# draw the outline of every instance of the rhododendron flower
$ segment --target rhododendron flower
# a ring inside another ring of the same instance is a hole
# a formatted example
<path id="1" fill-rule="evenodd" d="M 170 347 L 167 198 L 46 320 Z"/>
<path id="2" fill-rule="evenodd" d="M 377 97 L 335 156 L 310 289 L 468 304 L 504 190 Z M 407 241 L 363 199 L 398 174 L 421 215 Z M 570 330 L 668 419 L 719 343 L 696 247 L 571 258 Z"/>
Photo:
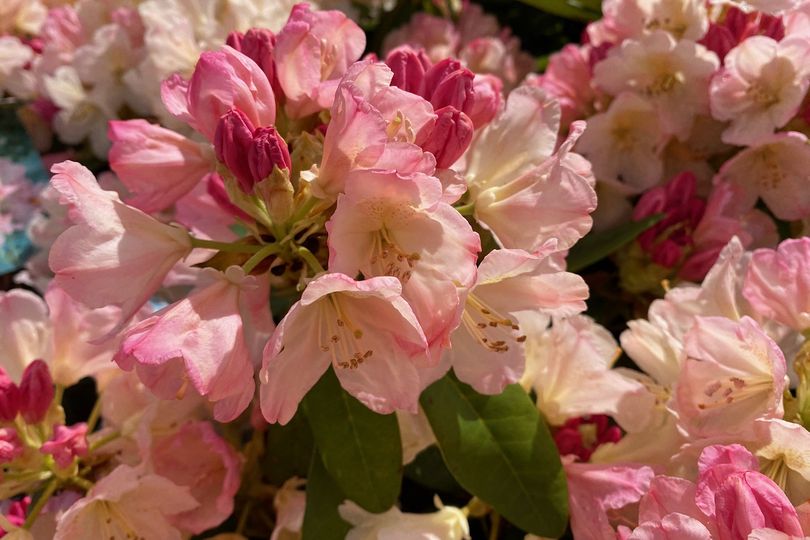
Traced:
<path id="1" fill-rule="evenodd" d="M 568 139 L 554 152 L 559 124 L 559 106 L 540 89 L 525 86 L 512 91 L 501 114 L 478 135 L 467 155 L 467 166 L 463 174 L 469 185 L 471 201 L 475 203 L 475 218 L 491 232 L 502 247 L 536 251 L 548 240 L 556 239 L 560 250 L 569 248 L 589 230 L 592 222 L 589 215 L 597 205 L 589 163 L 570 150 L 584 130 L 583 122 L 572 125 Z"/>
<path id="2" fill-rule="evenodd" d="M 435 502 L 439 508 L 438 512 L 421 514 L 405 513 L 394 507 L 383 513 L 377 514 L 369 513 L 350 501 L 343 502 L 338 508 L 341 518 L 353 526 L 346 536 L 346 540 L 371 540 L 393 538 L 411 538 L 415 540 L 430 540 L 437 538 L 448 540 L 464 540 L 470 538 L 469 526 L 465 513 L 458 508 L 442 505 L 436 497 Z"/>
<path id="3" fill-rule="evenodd" d="M 759 440 L 764 442 L 754 452 L 760 461 L 760 470 L 778 485 L 785 493 L 792 503 L 797 506 L 810 499 L 810 434 L 802 425 L 778 419 L 758 420 L 755 429 Z"/>
<path id="4" fill-rule="evenodd" d="M 606 0 L 601 7 L 605 18 L 599 23 L 609 26 L 619 41 L 626 38 L 637 38 L 661 30 L 666 31 L 678 40 L 698 40 L 706 33 L 709 23 L 706 5 L 698 0 Z"/>
<path id="5" fill-rule="evenodd" d="M 711 23 L 705 35 L 699 42 L 716 53 L 722 61 L 729 51 L 746 39 L 755 35 L 763 35 L 778 41 L 785 37 L 785 25 L 781 17 L 770 15 L 756 11 L 746 12 L 735 6 L 730 6 L 726 11 L 721 21 Z"/>
<path id="6" fill-rule="evenodd" d="M 590 113 L 595 99 L 595 92 L 591 86 L 592 70 L 589 60 L 590 48 L 569 44 L 550 56 L 548 65 L 543 74 L 527 78 L 528 83 L 542 88 L 558 100 L 561 108 L 561 125 L 566 126 Z"/>
<path id="7" fill-rule="evenodd" d="M 622 425 L 626 424 L 643 423 L 644 419 L 636 417 L 645 408 L 630 405 L 635 397 L 645 400 L 644 386 L 614 370 L 610 369 L 619 351 L 616 343 L 608 331 L 585 316 L 578 315 L 564 319 L 554 319 L 549 329 L 527 329 L 526 352 L 526 371 L 521 381 L 524 387 L 533 389 L 537 395 L 537 406 L 551 425 L 560 425 L 570 418 L 593 414 L 607 414 L 613 416 Z M 582 380 L 589 380 L 588 385 L 583 385 Z"/>
<path id="8" fill-rule="evenodd" d="M 810 42 L 801 38 L 787 38 L 779 42 L 764 36 L 754 36 L 745 40 L 729 52 L 725 59 L 724 68 L 712 80 L 710 91 L 712 115 L 719 120 L 730 120 L 731 124 L 723 134 L 723 141 L 731 144 L 746 145 L 756 144 L 764 137 L 772 134 L 775 128 L 783 127 L 797 112 L 810 84 L 807 57 L 810 52 Z"/>
<path id="9" fill-rule="evenodd" d="M 87 431 L 87 426 L 84 422 L 70 426 L 56 426 L 54 430 L 54 434 L 52 438 L 41 446 L 40 451 L 45 454 L 53 455 L 54 460 L 59 467 L 65 468 L 71 465 L 75 457 L 81 457 L 86 455 L 88 451 L 88 446 L 86 437 Z"/>
<path id="10" fill-rule="evenodd" d="M 51 183 L 61 196 L 60 202 L 70 205 L 69 215 L 76 224 L 60 235 L 51 248 L 48 262 L 55 274 L 54 282 L 72 297 L 91 307 L 97 308 L 113 304 L 121 305 L 120 323 L 109 333 L 113 333 L 124 325 L 159 287 L 166 275 L 179 260 L 187 256 L 191 250 L 191 242 L 187 233 L 181 229 L 163 224 L 136 209 L 122 203 L 116 193 L 102 190 L 89 170 L 77 163 L 68 161 L 54 166 Z"/>
<path id="11" fill-rule="evenodd" d="M 286 100 L 284 111 L 293 118 L 299 118 L 331 107 L 339 81 L 350 65 L 359 59 L 365 48 L 365 34 L 359 26 L 339 11 L 311 11 L 307 4 L 301 3 L 293 7 L 288 21 L 276 37 L 274 53 L 276 60 L 276 74 Z"/>
<path id="12" fill-rule="evenodd" d="M 568 316 L 584 311 L 588 290 L 582 278 L 574 274 L 559 271 L 548 261 L 548 253 L 557 246 L 552 240 L 545 253 L 535 255 L 519 250 L 495 250 L 489 253 L 480 264 L 475 282 L 464 297 L 464 309 L 459 327 L 451 336 L 452 347 L 445 353 L 459 379 L 472 385 L 479 393 L 492 394 L 501 392 L 506 385 L 518 381 L 523 372 L 525 361 L 523 343 L 526 339 L 520 328 L 520 316 L 541 313 L 548 316 Z"/>
<path id="13" fill-rule="evenodd" d="M 0 293 L 0 319 L 4 322 L 0 327 L 0 348 L 3 352 L 2 368 L 11 381 L 19 382 L 26 366 L 35 359 L 45 357 L 47 352 L 48 321 L 47 307 L 38 296 L 24 289 L 13 289 L 9 291 Z"/>
<path id="14" fill-rule="evenodd" d="M 276 522 L 270 540 L 296 540 L 300 538 L 306 506 L 306 493 L 300 489 L 305 482 L 298 478 L 291 478 L 285 482 L 275 496 L 272 504 L 276 510 Z"/>
<path id="15" fill-rule="evenodd" d="M 754 320 L 744 317 L 738 322 L 718 317 L 696 317 L 695 324 L 684 338 L 686 359 L 676 388 L 675 408 L 679 415 L 679 424 L 694 437 L 709 437 L 732 433 L 737 434 L 751 433 L 753 419 L 780 417 L 783 413 L 782 394 L 786 380 L 786 366 L 783 354 L 776 344 L 766 335 Z"/>
<path id="16" fill-rule="evenodd" d="M 189 492 L 200 505 L 172 516 L 170 520 L 173 525 L 183 530 L 198 534 L 223 522 L 233 511 L 234 497 L 239 488 L 241 468 L 240 457 L 230 445 L 216 433 L 211 422 L 186 422 L 175 432 L 151 441 L 148 447 L 148 464 L 154 472 L 179 486 L 189 487 Z"/>
<path id="17" fill-rule="evenodd" d="M 611 518 L 624 507 L 637 503 L 647 491 L 654 476 L 654 472 L 650 467 L 634 465 L 609 465 L 578 463 L 566 460 L 564 464 L 568 485 L 572 532 L 577 540 L 602 540 L 615 537 L 616 533 L 611 523 Z"/>
<path id="18" fill-rule="evenodd" d="M 116 362 L 125 370 L 136 369 L 141 380 L 161 398 L 170 399 L 183 393 L 185 385 L 190 382 L 198 392 L 214 403 L 214 416 L 222 422 L 233 420 L 247 407 L 254 395 L 253 366 L 258 357 L 251 358 L 255 346 L 247 327 L 252 324 L 268 330 L 272 325 L 266 305 L 267 285 L 259 278 L 245 275 L 241 267 L 231 266 L 224 273 L 209 269 L 197 289 L 181 300 L 126 330 L 120 350 L 115 357 Z M 247 307 L 256 303 L 265 305 L 264 314 Z M 263 300 L 254 301 L 253 296 Z"/>
<path id="19" fill-rule="evenodd" d="M 443 347 L 447 345 L 449 334 L 458 324 L 458 294 L 455 287 L 469 287 L 472 283 L 476 272 L 475 261 L 480 248 L 480 240 L 463 217 L 442 199 L 441 185 L 437 179 L 419 174 L 405 176 L 392 171 L 354 171 L 346 180 L 345 192 L 338 197 L 336 209 L 327 225 L 330 256 L 329 267 L 331 271 L 354 275 L 360 272 L 366 277 L 389 275 L 401 280 L 403 298 L 411 305 L 431 347 Z"/>
<path id="20" fill-rule="evenodd" d="M 743 294 L 756 311 L 800 332 L 806 331 L 810 326 L 810 272 L 810 238 L 804 237 L 799 239 L 788 239 L 781 243 L 776 250 L 768 249 L 761 249 L 754 251 L 745 279 Z"/>
<path id="21" fill-rule="evenodd" d="M 109 155 L 110 167 L 134 196 L 127 199 L 127 203 L 148 213 L 164 210 L 194 188 L 203 178 L 214 170 L 215 164 L 210 149 L 175 132 L 149 123 L 143 120 L 113 121 L 109 123 L 109 137 L 112 143 Z"/>
<path id="22" fill-rule="evenodd" d="M 661 180 L 663 169 L 663 163 L 660 155 L 665 139 L 663 128 L 652 104 L 634 93 L 623 92 L 610 105 L 606 112 L 598 114 L 588 119 L 588 125 L 575 150 L 592 163 L 593 173 L 598 180 L 612 183 L 630 193 L 638 193 L 657 185 Z"/>
<path id="23" fill-rule="evenodd" d="M 182 488 L 158 475 L 146 474 L 126 465 L 120 465 L 92 487 L 85 497 L 74 504 L 59 518 L 54 540 L 71 540 L 77 538 L 124 538 L 128 537 L 159 538 L 169 540 L 180 540 L 182 536 L 180 531 L 170 524 L 170 519 L 177 514 L 190 510 L 198 505 L 186 488 Z"/>
<path id="24" fill-rule="evenodd" d="M 188 83 L 175 77 L 165 80 L 162 87 L 163 100 L 166 107 L 175 117 L 188 123 L 206 137 L 209 141 L 213 141 L 217 123 L 221 115 L 232 109 L 238 109 L 244 113 L 254 126 L 268 126 L 274 124 L 276 115 L 275 97 L 269 81 L 264 73 L 254 61 L 230 47 L 224 46 L 220 50 L 203 53 L 197 63 L 194 73 Z"/>
<path id="25" fill-rule="evenodd" d="M 333 273 L 322 275 L 309 283 L 300 300 L 294 304 L 277 328 L 265 350 L 261 373 L 261 405 L 264 416 L 269 422 L 286 424 L 293 416 L 300 401 L 327 369 L 334 368 L 342 387 L 375 412 L 386 414 L 398 409 L 416 412 L 420 388 L 417 366 L 427 364 L 427 341 L 411 308 L 401 296 L 402 288 L 398 279 L 391 277 L 376 277 L 357 282 L 344 274 Z"/>
<path id="26" fill-rule="evenodd" d="M 688 136 L 695 115 L 709 113 L 708 90 L 709 82 L 719 63 L 716 56 L 702 46 L 689 40 L 677 40 L 664 30 L 658 30 L 637 40 L 628 40 L 610 51 L 607 58 L 594 67 L 594 83 L 612 95 L 617 95 L 624 91 L 632 91 L 644 96 L 655 108 L 663 131 L 684 140 Z"/>
<path id="27" fill-rule="evenodd" d="M 588 461 L 596 448 L 606 443 L 614 443 L 620 440 L 622 436 L 621 429 L 614 425 L 610 425 L 609 417 L 605 415 L 589 415 L 568 420 L 553 433 L 553 438 L 558 450 L 562 456 L 569 455 L 574 455 L 582 461 Z"/>
<path id="28" fill-rule="evenodd" d="M 807 188 L 806 172 L 810 162 L 810 148 L 806 136 L 797 132 L 786 132 L 764 137 L 755 144 L 739 153 L 726 162 L 718 173 L 717 181 L 733 183 L 739 187 L 739 192 L 752 207 L 757 198 L 761 198 L 777 218 L 789 221 L 800 219 L 810 215 L 810 193 Z"/>

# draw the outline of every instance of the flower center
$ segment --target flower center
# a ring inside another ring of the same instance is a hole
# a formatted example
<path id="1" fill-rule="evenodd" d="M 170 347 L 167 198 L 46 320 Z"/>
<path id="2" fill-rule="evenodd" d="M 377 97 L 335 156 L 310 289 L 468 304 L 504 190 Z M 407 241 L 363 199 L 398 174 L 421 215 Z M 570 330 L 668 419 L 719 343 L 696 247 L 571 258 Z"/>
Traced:
<path id="1" fill-rule="evenodd" d="M 462 323 L 469 333 L 483 346 L 493 352 L 500 353 L 509 351 L 508 341 L 513 341 L 517 343 L 523 343 L 526 339 L 526 335 L 519 335 L 520 327 L 514 320 L 498 312 L 470 291 L 467 297 L 462 318 Z"/>
<path id="2" fill-rule="evenodd" d="M 421 257 L 418 253 L 407 253 L 398 246 L 391 236 L 387 229 L 383 226 L 373 237 L 370 263 L 374 275 L 388 275 L 398 278 L 404 285 L 410 278 L 414 268 Z"/>
<path id="3" fill-rule="evenodd" d="M 366 361 L 373 356 L 373 349 L 367 348 L 363 342 L 364 332 L 351 319 L 341 305 L 339 298 L 335 295 L 330 295 L 327 302 L 323 302 L 318 314 L 319 335 L 319 346 L 322 352 L 330 354 L 334 367 L 344 369 L 356 369 Z"/>
<path id="4" fill-rule="evenodd" d="M 698 409 L 702 410 L 720 407 L 734 402 L 743 400 L 747 398 L 756 396 L 764 392 L 769 392 L 772 387 L 772 380 L 745 380 L 739 377 L 732 376 L 723 379 L 715 380 L 706 385 L 703 392 L 706 400 L 697 404 Z"/>

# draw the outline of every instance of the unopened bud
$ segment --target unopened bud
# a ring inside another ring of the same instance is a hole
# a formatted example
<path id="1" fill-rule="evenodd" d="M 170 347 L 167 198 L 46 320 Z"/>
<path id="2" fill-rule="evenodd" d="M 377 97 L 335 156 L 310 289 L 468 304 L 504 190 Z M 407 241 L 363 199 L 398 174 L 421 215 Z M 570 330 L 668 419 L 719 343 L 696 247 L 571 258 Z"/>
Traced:
<path id="1" fill-rule="evenodd" d="M 27 366 L 24 372 L 20 386 L 20 411 L 25 421 L 31 424 L 37 423 L 43 420 L 54 398 L 54 387 L 52 378 L 47 365 L 43 360 L 36 360 Z"/>
<path id="2" fill-rule="evenodd" d="M 423 50 L 416 51 L 406 46 L 393 49 L 387 56 L 385 61 L 388 66 L 393 72 L 393 77 L 391 81 L 391 85 L 411 93 L 422 96 L 425 90 L 425 75 L 430 66 L 430 62 Z"/>
<path id="3" fill-rule="evenodd" d="M 247 151 L 247 162 L 254 182 L 259 182 L 268 177 L 273 171 L 274 167 L 289 170 L 291 166 L 290 154 L 286 142 L 273 127 L 262 127 L 255 131 L 252 143 Z"/>
<path id="4" fill-rule="evenodd" d="M 435 155 L 437 168 L 446 169 L 453 165 L 469 146 L 472 140 L 474 131 L 473 123 L 466 114 L 451 106 L 447 106 L 436 111 L 437 119 L 432 131 L 421 148 Z"/>
<path id="5" fill-rule="evenodd" d="M 453 106 L 459 110 L 464 111 L 473 106 L 474 96 L 473 86 L 474 74 L 469 70 L 461 66 L 457 60 L 445 59 L 433 66 L 425 75 L 425 96 L 437 110 L 447 106 Z"/>
<path id="6" fill-rule="evenodd" d="M 19 411 L 20 405 L 20 394 L 19 389 L 4 370 L 0 366 L 0 421 L 13 421 L 16 417 Z"/>
<path id="7" fill-rule="evenodd" d="M 254 182 L 247 159 L 248 151 L 253 142 L 254 127 L 246 115 L 237 109 L 232 109 L 221 116 L 217 125 L 214 138 L 215 152 L 218 160 L 226 165 L 236 178 L 245 193 L 251 193 Z"/>
<path id="8" fill-rule="evenodd" d="M 503 83 L 499 78 L 492 75 L 475 75 L 473 86 L 474 90 L 474 98 L 471 105 L 462 111 L 469 116 L 476 128 L 480 128 L 491 121 L 500 109 L 502 101 L 502 89 Z"/>
<path id="9" fill-rule="evenodd" d="M 240 32 L 233 32 L 226 38 L 226 44 L 252 59 L 262 70 L 266 74 L 268 79 L 274 87 L 278 86 L 274 83 L 275 75 L 274 53 L 276 38 L 272 31 L 267 29 L 253 28 L 243 34 Z"/>

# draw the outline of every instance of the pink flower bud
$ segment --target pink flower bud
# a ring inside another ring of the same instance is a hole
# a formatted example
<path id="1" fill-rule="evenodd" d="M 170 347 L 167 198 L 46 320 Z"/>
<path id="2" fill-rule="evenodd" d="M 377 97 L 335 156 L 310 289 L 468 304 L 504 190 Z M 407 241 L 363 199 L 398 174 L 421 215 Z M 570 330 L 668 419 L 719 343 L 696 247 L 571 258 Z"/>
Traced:
<path id="1" fill-rule="evenodd" d="M 437 110 L 449 105 L 463 111 L 471 109 L 474 103 L 474 92 L 473 87 L 474 75 L 470 70 L 463 68 L 458 61 L 451 59 L 445 59 L 433 66 L 425 75 L 425 96 Z"/>
<path id="2" fill-rule="evenodd" d="M 267 76 L 268 80 L 273 84 L 275 90 L 278 86 L 275 75 L 274 51 L 276 40 L 274 33 L 268 29 L 256 28 L 252 28 L 245 33 L 237 32 L 233 32 L 229 34 L 226 40 L 227 45 L 228 45 L 250 58 L 258 65 Z"/>
<path id="3" fill-rule="evenodd" d="M 474 81 L 474 92 L 475 98 L 471 107 L 463 111 L 469 116 L 476 128 L 480 128 L 490 122 L 500 110 L 502 101 L 502 91 L 503 83 L 498 77 L 491 75 L 476 75 Z"/>
<path id="4" fill-rule="evenodd" d="M 393 72 L 393 77 L 390 84 L 411 93 L 422 96 L 425 89 L 424 85 L 425 75 L 430 66 L 430 61 L 423 50 L 416 51 L 407 46 L 403 46 L 393 50 L 387 55 L 385 62 Z"/>
<path id="5" fill-rule="evenodd" d="M 2 367 L 0 367 L 0 421 L 13 421 L 19 412 L 20 404 L 20 394 L 19 389 L 15 383 L 10 378 Z"/>
<path id="6" fill-rule="evenodd" d="M 30 496 L 26 496 L 21 499 L 11 501 L 5 515 L 6 519 L 13 525 L 17 527 L 22 527 L 25 521 L 28 510 L 32 500 Z"/>
<path id="7" fill-rule="evenodd" d="M 621 431 L 616 425 L 610 425 L 608 415 L 592 415 L 568 419 L 553 435 L 555 443 L 561 455 L 574 455 L 583 461 L 588 461 L 595 450 L 603 444 L 618 442 L 621 438 Z"/>
<path id="8" fill-rule="evenodd" d="M 47 364 L 42 360 L 36 360 L 27 366 L 24 372 L 20 386 L 20 412 L 26 422 L 33 424 L 43 420 L 54 398 L 54 385 Z"/>
<path id="9" fill-rule="evenodd" d="M 430 152 L 435 156 L 437 168 L 449 168 L 466 151 L 472 140 L 474 129 L 474 125 L 467 115 L 452 106 L 447 106 L 435 111 L 438 117 L 433 129 L 422 147 L 426 151 Z"/>
<path id="10" fill-rule="evenodd" d="M 41 453 L 52 455 L 57 465 L 61 468 L 65 468 L 71 465 L 75 457 L 85 456 L 88 451 L 88 445 L 86 437 L 87 433 L 87 426 L 84 422 L 70 426 L 65 426 L 59 425 L 55 427 L 53 435 L 51 439 L 43 444 L 40 448 Z"/>
<path id="11" fill-rule="evenodd" d="M 256 130 L 247 154 L 247 162 L 254 182 L 260 182 L 272 173 L 274 166 L 284 169 L 291 169 L 291 160 L 287 145 L 284 140 L 273 127 L 263 127 Z"/>
<path id="12" fill-rule="evenodd" d="M 0 428 L 0 463 L 4 463 L 12 461 L 23 454 L 24 448 L 19 438 L 15 429 L 11 427 L 4 428 Z"/>
<path id="13" fill-rule="evenodd" d="M 214 138 L 214 144 L 216 155 L 219 161 L 225 164 L 235 176 L 243 190 L 248 193 L 252 192 L 253 180 L 247 159 L 248 151 L 252 143 L 254 128 L 248 117 L 241 111 L 237 109 L 232 109 L 222 115 L 217 125 Z"/>

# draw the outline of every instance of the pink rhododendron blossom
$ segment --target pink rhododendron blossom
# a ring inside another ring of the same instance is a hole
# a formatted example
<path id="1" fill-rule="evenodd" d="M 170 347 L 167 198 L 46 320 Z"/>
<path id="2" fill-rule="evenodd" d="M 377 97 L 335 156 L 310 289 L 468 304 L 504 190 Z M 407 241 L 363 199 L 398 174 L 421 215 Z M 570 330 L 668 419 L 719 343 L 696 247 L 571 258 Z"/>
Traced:
<path id="1" fill-rule="evenodd" d="M 172 516 L 170 520 L 173 525 L 183 530 L 198 534 L 223 522 L 233 512 L 234 498 L 240 484 L 241 463 L 240 458 L 233 448 L 216 433 L 211 422 L 186 422 L 175 432 L 151 441 L 149 448 L 148 463 L 154 472 L 179 486 L 189 487 L 189 492 L 200 505 Z"/>
<path id="2" fill-rule="evenodd" d="M 71 465 L 75 457 L 82 457 L 86 455 L 88 451 L 88 446 L 86 437 L 87 433 L 87 426 L 84 422 L 70 426 L 56 426 L 54 430 L 54 434 L 52 438 L 41 446 L 40 451 L 44 454 L 49 454 L 53 456 L 56 463 L 59 467 L 65 468 Z"/>
<path id="3" fill-rule="evenodd" d="M 392 275 L 402 282 L 402 296 L 411 305 L 431 347 L 445 347 L 450 333 L 458 324 L 458 294 L 455 287 L 469 287 L 476 274 L 475 260 L 480 249 L 480 240 L 463 217 L 442 199 L 441 185 L 436 178 L 418 174 L 406 176 L 387 171 L 355 171 L 346 180 L 345 193 L 339 195 L 335 211 L 327 225 L 330 254 L 329 269 L 352 276 L 360 272 L 366 277 Z"/>
<path id="4" fill-rule="evenodd" d="M 569 44 L 550 56 L 548 65 L 544 73 L 528 79 L 528 83 L 541 87 L 558 100 L 561 108 L 561 125 L 566 126 L 590 113 L 595 96 L 595 92 L 591 86 L 592 70 L 589 61 L 589 48 Z"/>
<path id="5" fill-rule="evenodd" d="M 615 417 L 620 424 L 645 421 L 637 416 L 641 409 L 638 405 L 628 407 L 622 404 L 637 396 L 645 400 L 643 385 L 610 368 L 617 357 L 618 348 L 615 341 L 607 330 L 586 317 L 578 315 L 567 318 L 554 319 L 549 329 L 527 329 L 526 352 L 526 371 L 521 381 L 524 387 L 533 389 L 537 395 L 537 405 L 551 425 L 562 425 L 570 418 L 593 414 L 607 414 Z M 587 386 L 580 384 L 586 379 L 590 382 Z"/>
<path id="6" fill-rule="evenodd" d="M 753 205 L 757 198 L 761 198 L 777 218 L 790 221 L 800 219 L 810 214 L 810 193 L 808 193 L 806 173 L 810 160 L 810 149 L 805 135 L 797 132 L 785 132 L 763 138 L 727 161 L 720 170 L 717 180 L 723 182 L 731 182 L 738 186 L 742 195 Z"/>
<path id="7" fill-rule="evenodd" d="M 255 315 L 247 308 L 252 296 L 266 297 L 267 287 L 260 278 L 245 275 L 240 267 L 230 267 L 223 273 L 212 270 L 206 271 L 207 283 L 202 283 L 187 297 L 126 330 L 120 350 L 115 357 L 116 362 L 125 370 L 136 369 L 142 381 L 159 396 L 169 399 L 183 393 L 185 385 L 190 382 L 199 393 L 214 403 L 214 415 L 221 421 L 229 421 L 237 417 L 248 405 L 254 394 L 253 367 L 255 359 L 251 358 L 253 346 L 245 327 Z M 271 324 L 269 320 L 258 320 L 261 327 Z"/>
<path id="8" fill-rule="evenodd" d="M 660 520 L 656 521 L 650 521 L 643 523 L 638 527 L 627 537 L 627 540 L 667 540 L 671 539 L 694 540 L 714 540 L 710 532 L 703 523 L 696 519 L 679 513 L 673 513 L 665 516 Z"/>
<path id="9" fill-rule="evenodd" d="M 692 436 L 709 437 L 732 433 L 746 433 L 752 430 L 752 420 L 779 417 L 783 414 L 782 395 L 786 378 L 786 367 L 783 353 L 752 319 L 744 317 L 738 322 L 718 317 L 697 317 L 695 324 L 685 337 L 685 361 L 676 390 L 675 407 L 679 414 L 679 424 Z"/>
<path id="10" fill-rule="evenodd" d="M 604 20 L 597 22 L 604 26 L 603 33 L 613 34 L 611 40 L 619 41 L 626 38 L 636 38 L 663 30 L 679 40 L 698 40 L 705 34 L 709 21 L 706 6 L 698 0 L 679 0 L 675 1 L 659 0 L 606 0 L 603 5 Z M 589 34 L 593 31 L 589 27 Z"/>
<path id="11" fill-rule="evenodd" d="M 787 123 L 797 112 L 810 84 L 807 67 L 807 57 L 810 50 L 810 42 L 802 38 L 787 38 L 779 42 L 764 36 L 754 36 L 745 40 L 729 52 L 724 61 L 724 68 L 713 78 L 710 90 L 712 115 L 719 120 L 730 120 L 731 124 L 723 134 L 723 142 L 741 145 L 753 145 Z"/>
<path id="12" fill-rule="evenodd" d="M 254 126 L 268 126 L 274 124 L 276 114 L 274 94 L 266 75 L 254 61 L 230 47 L 224 46 L 219 51 L 206 52 L 201 55 L 194 72 L 187 84 L 183 84 L 175 79 L 169 79 L 163 83 L 163 96 L 164 102 L 171 113 L 178 118 L 187 122 L 206 137 L 209 141 L 213 141 L 217 123 L 221 115 L 231 109 L 237 108 L 244 113 Z"/>
<path id="13" fill-rule="evenodd" d="M 602 540 L 615 537 L 616 533 L 610 520 L 623 508 L 638 502 L 647 491 L 654 476 L 653 470 L 648 467 L 636 465 L 607 466 L 600 464 L 589 464 L 566 461 L 564 465 L 568 482 L 569 504 L 571 515 L 571 529 L 577 540 Z"/>
<path id="14" fill-rule="evenodd" d="M 697 505 L 709 518 L 715 520 L 717 529 L 716 537 L 720 540 L 746 537 L 754 529 L 769 528 L 792 535 L 804 537 L 796 510 L 779 487 L 764 475 L 757 471 L 758 465 L 756 459 L 740 445 L 708 446 L 701 455 L 699 462 L 700 474 L 696 496 Z"/>
<path id="15" fill-rule="evenodd" d="M 58 520 L 54 540 L 71 540 L 75 538 L 104 538 L 129 536 L 173 540 L 180 540 L 182 536 L 180 531 L 169 523 L 173 516 L 192 509 L 198 504 L 186 488 L 182 488 L 158 475 L 146 474 L 126 465 L 120 465 L 91 488 L 87 495 L 71 506 Z"/>
<path id="16" fill-rule="evenodd" d="M 294 415 L 299 402 L 326 370 L 333 367 L 342 386 L 364 404 L 376 412 L 386 414 L 398 409 L 416 412 L 419 389 L 418 365 L 427 363 L 427 341 L 411 308 L 401 296 L 402 288 L 398 279 L 391 277 L 375 277 L 358 282 L 343 274 L 333 273 L 323 275 L 310 282 L 299 301 L 289 311 L 277 328 L 266 348 L 261 373 L 261 407 L 267 422 L 286 424 Z"/>
<path id="17" fill-rule="evenodd" d="M 236 31 L 229 34 L 225 43 L 253 60 L 263 71 L 273 86 L 274 90 L 278 87 L 278 83 L 275 73 L 274 50 L 276 41 L 276 37 L 271 30 L 264 28 L 252 28 L 243 33 Z"/>
<path id="18" fill-rule="evenodd" d="M 597 114 L 589 119 L 587 128 L 576 146 L 576 151 L 592 163 L 594 176 L 600 181 L 609 182 L 631 193 L 638 193 L 660 183 L 663 170 L 663 162 L 660 155 L 665 139 L 662 125 L 651 103 L 634 93 L 624 92 L 613 101 L 605 112 Z"/>
<path id="19" fill-rule="evenodd" d="M 76 224 L 60 235 L 51 248 L 49 259 L 50 265 L 55 274 L 55 283 L 69 295 L 87 305 L 96 308 L 114 304 L 121 305 L 121 321 L 110 333 L 119 330 L 158 288 L 166 275 L 176 263 L 191 252 L 191 244 L 188 234 L 179 228 L 162 224 L 140 211 L 121 202 L 117 193 L 101 190 L 91 172 L 76 162 L 64 162 L 53 167 L 52 186 L 60 192 L 62 202 L 70 207 L 69 215 Z"/>
<path id="20" fill-rule="evenodd" d="M 806 331 L 810 326 L 810 272 L 810 239 L 806 237 L 798 239 L 789 239 L 782 242 L 777 249 L 759 249 L 753 253 L 743 289 L 744 296 L 758 312 L 798 331 Z"/>
<path id="21" fill-rule="evenodd" d="M 10 462 L 23 455 L 25 448 L 21 441 L 15 428 L 11 427 L 2 427 L 0 430 L 0 463 L 5 463 Z"/>
<path id="22" fill-rule="evenodd" d="M 359 59 L 365 47 L 365 35 L 361 28 L 344 14 L 337 11 L 312 11 L 307 4 L 301 3 L 292 8 L 288 22 L 277 35 L 274 53 L 276 60 L 276 75 L 286 100 L 284 111 L 293 118 L 299 118 L 330 107 L 339 81 L 350 65 Z"/>
<path id="23" fill-rule="evenodd" d="M 521 317 L 538 312 L 550 317 L 573 315 L 585 309 L 584 301 L 588 295 L 587 285 L 578 275 L 559 271 L 549 262 L 547 253 L 535 255 L 519 250 L 494 250 L 488 254 L 480 264 L 475 282 L 465 295 L 461 324 L 451 336 L 451 347 L 445 354 L 459 379 L 471 385 L 479 392 L 486 394 L 500 393 L 507 384 L 517 382 L 523 373 L 525 361 L 523 343 L 527 340 L 520 327 Z M 555 248 L 553 240 L 550 247 Z"/>
<path id="24" fill-rule="evenodd" d="M 717 57 L 702 46 L 689 40 L 678 41 L 667 32 L 659 30 L 642 37 L 638 41 L 628 40 L 611 50 L 605 60 L 597 64 L 594 69 L 594 83 L 612 95 L 617 95 L 624 91 L 635 92 L 648 99 L 655 108 L 663 131 L 684 140 L 688 136 L 695 115 L 709 113 L 708 91 L 709 81 L 718 67 Z"/>
<path id="25" fill-rule="evenodd" d="M 109 135 L 112 145 L 109 155 L 110 167 L 135 196 L 127 199 L 127 203 L 148 213 L 164 210 L 194 188 L 208 174 L 214 170 L 213 157 L 208 148 L 175 132 L 142 120 L 110 121 Z"/>

